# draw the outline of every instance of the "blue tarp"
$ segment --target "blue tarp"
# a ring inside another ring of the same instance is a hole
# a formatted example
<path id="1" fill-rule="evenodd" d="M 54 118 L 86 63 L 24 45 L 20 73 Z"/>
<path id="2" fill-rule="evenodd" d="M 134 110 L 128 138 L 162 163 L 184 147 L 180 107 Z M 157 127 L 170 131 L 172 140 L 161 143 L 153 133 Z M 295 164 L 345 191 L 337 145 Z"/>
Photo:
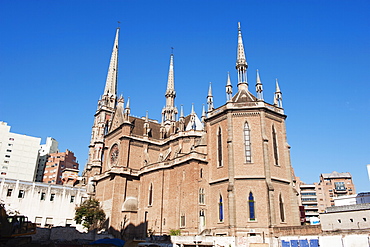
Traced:
<path id="1" fill-rule="evenodd" d="M 100 239 L 93 242 L 88 245 L 103 244 L 111 244 L 119 247 L 123 247 L 125 243 L 125 241 L 120 239 L 114 238 L 112 239 Z"/>

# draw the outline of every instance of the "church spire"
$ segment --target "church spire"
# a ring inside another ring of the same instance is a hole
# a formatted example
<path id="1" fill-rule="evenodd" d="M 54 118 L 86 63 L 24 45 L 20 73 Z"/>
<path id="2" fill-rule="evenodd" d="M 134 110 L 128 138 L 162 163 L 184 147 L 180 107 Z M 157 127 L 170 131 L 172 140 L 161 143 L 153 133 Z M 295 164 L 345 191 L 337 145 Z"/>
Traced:
<path id="1" fill-rule="evenodd" d="M 112 52 L 108 71 L 105 88 L 104 91 L 104 95 L 112 96 L 116 97 L 117 84 L 118 56 L 118 50 L 119 28 L 117 28 L 116 33 L 115 39 Z"/>
<path id="2" fill-rule="evenodd" d="M 263 90 L 262 84 L 261 82 L 259 72 L 257 68 L 256 86 L 257 98 L 257 99 L 261 101 L 265 100 L 263 98 L 263 92 L 262 94 Z"/>
<path id="3" fill-rule="evenodd" d="M 238 91 L 243 90 L 248 90 L 247 75 L 247 71 L 248 65 L 246 59 L 243 43 L 240 22 L 238 22 L 238 43 L 237 54 L 236 67 L 238 74 Z"/>
<path id="4" fill-rule="evenodd" d="M 283 108 L 282 103 L 282 94 L 279 87 L 278 80 L 277 78 L 276 81 L 276 89 L 274 97 L 274 105 L 278 107 Z"/>
<path id="5" fill-rule="evenodd" d="M 212 88 L 212 84 L 210 81 L 209 88 L 207 98 L 208 111 L 206 112 L 211 112 L 214 108 L 213 101 Z"/>
<path id="6" fill-rule="evenodd" d="M 230 77 L 230 73 L 228 72 L 227 80 L 226 89 L 226 93 L 227 101 L 231 101 L 232 97 L 232 86 Z"/>
<path id="7" fill-rule="evenodd" d="M 162 112 L 164 116 L 164 121 L 175 121 L 176 119 L 177 109 L 174 104 L 175 96 L 176 98 L 176 93 L 174 87 L 174 56 L 172 53 L 170 56 L 170 63 L 169 70 L 168 74 L 167 87 L 165 95 L 166 99 L 166 105 Z"/>

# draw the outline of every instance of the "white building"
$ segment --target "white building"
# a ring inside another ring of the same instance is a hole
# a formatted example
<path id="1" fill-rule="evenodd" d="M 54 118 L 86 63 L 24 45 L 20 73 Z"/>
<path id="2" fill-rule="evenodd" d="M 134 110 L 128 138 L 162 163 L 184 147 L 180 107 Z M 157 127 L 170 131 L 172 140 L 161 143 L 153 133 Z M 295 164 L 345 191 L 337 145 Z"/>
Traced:
<path id="1" fill-rule="evenodd" d="M 80 205 L 87 197 L 85 188 L 56 185 L 35 182 L 31 182 L 2 178 L 0 185 L 0 196 L 2 203 L 4 203 L 7 212 L 16 212 L 19 214 L 27 216 L 27 218 L 41 227 L 64 226 L 76 226 L 77 230 L 83 230 L 81 225 L 76 225 L 74 220 L 75 212 L 75 207 Z"/>
<path id="2" fill-rule="evenodd" d="M 45 168 L 45 165 L 48 160 L 48 158 L 49 154 L 54 153 L 55 153 L 60 150 L 58 150 L 58 143 L 55 139 L 51 137 L 47 137 L 46 142 L 46 144 L 43 144 L 40 146 L 38 163 L 37 170 L 36 172 L 34 181 L 38 182 L 42 182 L 43 177 Z"/>
<path id="3" fill-rule="evenodd" d="M 28 181 L 33 181 L 35 174 L 37 166 L 41 138 L 18 134 L 10 132 L 10 127 L 4 122 L 0 122 L 0 177 L 7 178 L 23 180 Z"/>

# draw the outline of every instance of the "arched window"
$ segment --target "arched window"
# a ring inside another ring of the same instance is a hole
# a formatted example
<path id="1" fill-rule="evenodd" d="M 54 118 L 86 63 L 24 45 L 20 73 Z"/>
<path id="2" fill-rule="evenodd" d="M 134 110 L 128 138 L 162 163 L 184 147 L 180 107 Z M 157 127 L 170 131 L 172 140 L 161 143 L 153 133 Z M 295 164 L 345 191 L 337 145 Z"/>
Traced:
<path id="1" fill-rule="evenodd" d="M 203 209 L 202 208 L 199 212 L 200 227 L 201 225 L 202 227 L 205 226 L 205 214 Z"/>
<path id="2" fill-rule="evenodd" d="M 219 197 L 219 222 L 223 222 L 224 217 L 223 214 L 223 199 L 221 194 Z"/>
<path id="3" fill-rule="evenodd" d="M 218 166 L 221 167 L 222 165 L 222 137 L 221 128 L 219 127 L 217 138 L 217 142 L 218 158 Z"/>
<path id="4" fill-rule="evenodd" d="M 281 194 L 279 196 L 279 202 L 280 216 L 281 222 L 285 222 L 285 218 L 284 205 L 283 200 Z"/>
<path id="5" fill-rule="evenodd" d="M 245 149 L 245 154 L 246 162 L 249 163 L 251 162 L 251 148 L 250 135 L 250 131 L 249 126 L 247 122 L 245 122 L 244 129 L 244 133 Z"/>
<path id="6" fill-rule="evenodd" d="M 153 184 L 151 183 L 149 187 L 149 192 L 148 199 L 149 197 L 148 201 L 148 205 L 151 206 L 153 202 Z"/>
<path id="7" fill-rule="evenodd" d="M 254 197 L 252 192 L 250 192 L 249 195 L 248 199 L 249 213 L 249 220 L 254 221 L 255 219 L 255 204 Z"/>
<path id="8" fill-rule="evenodd" d="M 205 197 L 204 188 L 200 188 L 199 191 L 199 204 L 205 204 Z"/>
<path id="9" fill-rule="evenodd" d="M 277 138 L 275 128 L 276 127 L 272 126 L 272 130 L 273 146 L 273 150 L 275 165 L 277 166 L 279 165 L 278 156 Z"/>

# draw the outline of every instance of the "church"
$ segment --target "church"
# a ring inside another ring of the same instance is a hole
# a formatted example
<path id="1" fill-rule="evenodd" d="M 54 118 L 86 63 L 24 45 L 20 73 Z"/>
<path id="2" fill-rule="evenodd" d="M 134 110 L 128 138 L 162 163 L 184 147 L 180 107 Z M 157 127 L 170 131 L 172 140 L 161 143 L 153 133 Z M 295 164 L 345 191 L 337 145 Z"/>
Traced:
<path id="1" fill-rule="evenodd" d="M 107 216 L 107 228 L 125 238 L 139 238 L 151 235 L 165 235 L 180 231 L 181 235 L 236 236 L 254 236 L 264 234 L 271 236 L 275 227 L 296 226 L 300 225 L 300 218 L 297 193 L 294 187 L 294 173 L 290 159 L 290 147 L 287 142 L 284 110 L 282 104 L 282 95 L 277 80 L 273 104 L 265 102 L 263 95 L 263 86 L 257 70 L 256 82 L 253 86 L 247 82 L 247 64 L 241 30 L 239 22 L 237 36 L 237 55 L 236 60 L 237 86 L 233 87 L 229 76 L 225 84 L 225 89 L 215 89 L 226 91 L 226 99 L 223 105 L 214 107 L 212 89 L 210 84 L 207 99 L 207 105 L 199 118 L 193 109 L 189 115 L 184 115 L 183 109 L 175 107 L 174 54 L 170 55 L 167 87 L 164 95 L 165 107 L 161 110 L 163 118 L 159 121 L 148 119 L 148 114 L 141 118 L 130 115 L 130 101 L 124 102 L 123 97 L 117 97 L 117 81 L 119 29 L 117 29 L 104 91 L 99 100 L 93 123 L 88 160 L 83 175 L 87 182 L 89 194 L 99 200 Z M 255 94 L 250 91 L 254 87 Z"/>

